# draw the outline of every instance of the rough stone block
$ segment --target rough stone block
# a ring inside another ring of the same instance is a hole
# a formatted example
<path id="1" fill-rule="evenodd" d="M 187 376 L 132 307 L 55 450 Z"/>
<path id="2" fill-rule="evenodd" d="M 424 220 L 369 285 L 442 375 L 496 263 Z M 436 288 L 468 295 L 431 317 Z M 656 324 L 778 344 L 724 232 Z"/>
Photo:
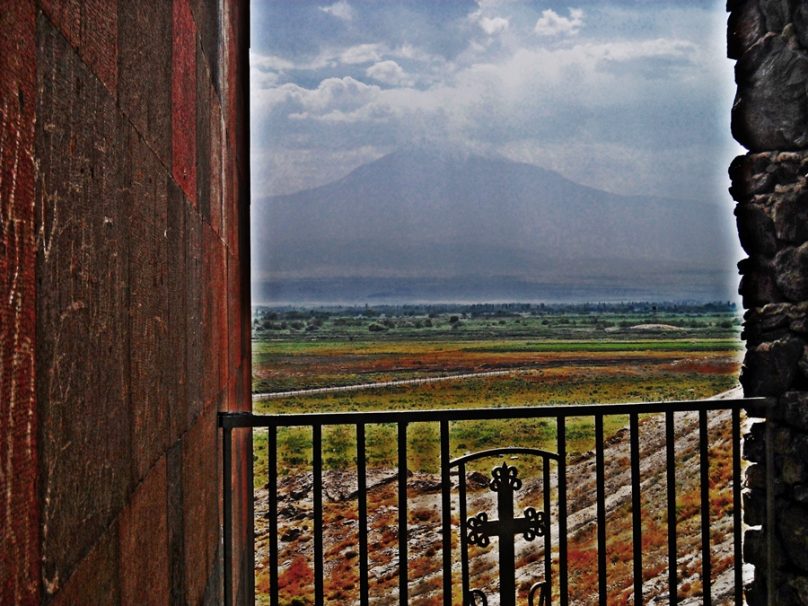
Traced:
<path id="1" fill-rule="evenodd" d="M 782 31 L 791 21 L 792 8 L 793 0 L 760 0 L 758 2 L 765 24 L 766 31 L 778 33 Z"/>
<path id="2" fill-rule="evenodd" d="M 803 463 L 808 463 L 808 434 L 799 431 L 791 428 L 789 428 L 793 436 L 792 450 L 793 454 L 797 458 Z M 808 476 L 798 481 L 792 482 L 794 484 L 801 482 L 808 482 Z"/>
<path id="3" fill-rule="evenodd" d="M 808 242 L 796 247 L 783 248 L 774 258 L 773 265 L 775 280 L 779 289 L 788 300 L 798 302 L 808 300 Z"/>
<path id="4" fill-rule="evenodd" d="M 743 456 L 745 460 L 755 463 L 762 463 L 765 458 L 765 443 L 764 439 L 765 427 L 764 423 L 754 423 L 751 427 L 749 432 L 744 436 L 743 451 Z M 755 469 L 754 473 L 758 473 L 762 468 L 758 469 L 755 465 L 750 468 L 750 470 Z M 752 479 L 748 477 L 747 480 Z"/>
<path id="5" fill-rule="evenodd" d="M 47 591 L 56 592 L 82 556 L 88 552 L 121 509 L 132 487 L 131 464 L 133 457 L 130 432 L 121 430 L 131 426 L 129 367 L 129 211 L 123 194 L 129 185 L 123 159 L 131 128 L 117 110 L 114 100 L 45 17 L 39 19 L 37 155 L 41 159 L 37 203 L 41 224 L 37 262 L 38 291 L 49 295 L 37 297 L 37 398 L 40 420 L 41 494 L 47 495 L 42 504 L 43 581 Z"/>
<path id="6" fill-rule="evenodd" d="M 783 419 L 793 427 L 804 431 L 808 431 L 808 392 L 796 391 L 791 391 L 784 394 L 780 399 L 778 405 L 778 412 Z"/>
<path id="7" fill-rule="evenodd" d="M 169 583 L 166 460 L 164 456 L 155 465 L 135 492 L 130 503 L 123 511 L 120 518 L 120 544 L 121 603 L 126 604 L 137 604 L 141 606 L 162 606 L 169 603 Z"/>
<path id="8" fill-rule="evenodd" d="M 788 580 L 788 585 L 797 601 L 798 606 L 804 606 L 808 605 L 808 578 L 804 577 L 794 577 Z"/>
<path id="9" fill-rule="evenodd" d="M 802 187 L 793 191 L 789 191 L 780 196 L 776 196 L 773 202 L 772 216 L 777 238 L 786 242 L 800 244 L 808 241 L 808 190 L 803 179 Z"/>
<path id="10" fill-rule="evenodd" d="M 779 535 L 785 551 L 789 555 L 789 560 L 803 572 L 808 572 L 808 507 L 796 504 L 790 504 L 777 516 Z"/>
<path id="11" fill-rule="evenodd" d="M 761 562 L 766 549 L 766 536 L 762 530 L 756 529 L 752 529 L 745 532 L 744 549 L 744 562 L 755 564 Z"/>
<path id="12" fill-rule="evenodd" d="M 786 484 L 795 485 L 808 480 L 808 474 L 806 474 L 806 469 L 804 461 L 792 455 L 783 457 L 780 468 L 781 477 Z"/>
<path id="13" fill-rule="evenodd" d="M 742 277 L 739 287 L 739 292 L 743 299 L 744 308 L 754 308 L 782 301 L 783 299 L 771 270 L 763 258 L 752 258 L 739 262 L 738 267 Z"/>
<path id="14" fill-rule="evenodd" d="M 757 2 L 742 2 L 730 15 L 728 23 L 727 56 L 732 59 L 738 59 L 758 41 L 766 32 L 766 28 L 763 15 Z"/>
<path id="15" fill-rule="evenodd" d="M 756 346 L 765 341 L 773 341 L 787 337 L 791 332 L 800 335 L 808 334 L 808 303 L 793 304 L 789 303 L 769 304 L 749 310 L 745 313 L 745 325 L 743 337 L 751 346 Z"/>
<path id="16" fill-rule="evenodd" d="M 796 2 L 796 6 L 793 8 L 792 21 L 797 38 L 803 49 L 808 49 L 808 5 L 803 2 Z M 806 602 L 808 605 L 808 600 Z"/>
<path id="17" fill-rule="evenodd" d="M 808 145 L 808 106 L 804 102 L 806 86 L 808 82 L 808 57 L 794 48 L 790 39 L 782 35 L 768 34 L 744 54 L 736 65 L 736 80 L 738 84 L 738 91 L 732 113 L 732 133 L 738 141 L 752 151 L 801 149 Z"/>
<path id="18" fill-rule="evenodd" d="M 735 212 L 740 240 L 743 249 L 750 255 L 760 255 L 767 258 L 771 258 L 777 253 L 777 237 L 775 231 L 775 225 L 765 208 L 756 204 L 743 204 L 736 207 Z"/>
<path id="19" fill-rule="evenodd" d="M 744 202 L 753 195 L 771 192 L 774 187 L 774 176 L 769 169 L 772 165 L 768 154 L 750 154 L 736 157 L 730 165 L 729 172 L 732 183 L 730 190 L 733 199 L 739 202 Z"/>
<path id="20" fill-rule="evenodd" d="M 793 486 L 792 491 L 794 500 L 799 503 L 804 505 L 808 505 L 808 484 L 800 484 Z"/>
<path id="21" fill-rule="evenodd" d="M 797 371 L 797 363 L 802 353 L 804 343 L 795 337 L 760 344 L 747 350 L 740 380 L 744 388 L 744 392 L 747 397 L 760 396 L 776 396 L 785 392 L 790 388 Z"/>
<path id="22" fill-rule="evenodd" d="M 778 469 L 782 469 L 783 458 L 794 454 L 794 435 L 791 429 L 786 425 L 775 423 L 771 430 L 771 442 L 768 446 L 772 448 L 778 462 Z"/>
<path id="23" fill-rule="evenodd" d="M 174 61 L 172 55 L 172 10 L 169 2 L 153 2 L 149 0 L 134 0 L 118 3 L 118 21 L 119 25 L 118 98 L 120 106 L 147 142 L 157 154 L 166 166 L 171 166 L 172 100 L 171 68 Z"/>
<path id="24" fill-rule="evenodd" d="M 196 30 L 192 14 L 187 0 L 173 0 L 173 47 L 172 74 L 172 162 L 174 178 L 194 205 L 196 204 L 196 167 L 197 107 Z"/>
<path id="25" fill-rule="evenodd" d="M 766 516 L 766 507 L 765 492 L 758 490 L 746 490 L 742 496 L 743 502 L 742 506 L 744 515 L 744 523 L 750 526 L 758 526 L 764 523 Z"/>

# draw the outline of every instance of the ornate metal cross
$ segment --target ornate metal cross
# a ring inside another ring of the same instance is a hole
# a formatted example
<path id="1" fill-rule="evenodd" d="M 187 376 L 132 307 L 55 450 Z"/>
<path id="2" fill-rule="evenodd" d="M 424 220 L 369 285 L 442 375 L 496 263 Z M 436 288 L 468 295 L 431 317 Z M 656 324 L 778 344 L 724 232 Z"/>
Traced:
<path id="1" fill-rule="evenodd" d="M 527 542 L 548 532 L 545 513 L 531 507 L 524 509 L 524 518 L 514 518 L 514 492 L 521 488 L 523 482 L 518 477 L 518 471 L 516 467 L 504 463 L 492 470 L 492 479 L 489 483 L 490 489 L 498 494 L 497 503 L 498 520 L 489 520 L 485 511 L 466 520 L 467 538 L 468 543 L 483 548 L 489 546 L 491 537 L 497 537 L 499 544 L 500 592 L 500 606 L 516 606 L 515 569 L 515 536 L 521 533 Z"/>

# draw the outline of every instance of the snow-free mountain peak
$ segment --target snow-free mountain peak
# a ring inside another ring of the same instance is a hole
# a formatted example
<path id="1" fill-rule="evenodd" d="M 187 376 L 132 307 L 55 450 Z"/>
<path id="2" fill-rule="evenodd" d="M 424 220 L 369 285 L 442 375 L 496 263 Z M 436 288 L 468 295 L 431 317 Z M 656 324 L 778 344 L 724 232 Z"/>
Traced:
<path id="1" fill-rule="evenodd" d="M 518 298 L 542 299 L 542 285 L 584 285 L 608 299 L 608 291 L 664 289 L 668 298 L 726 298 L 723 275 L 732 270 L 731 242 L 732 212 L 721 213 L 717 205 L 695 201 L 617 195 L 577 184 L 550 170 L 501 158 L 488 158 L 469 153 L 414 148 L 397 151 L 358 168 L 341 179 L 318 188 L 256 200 L 253 205 L 254 274 L 260 293 L 301 292 L 317 282 L 319 291 L 311 296 L 325 300 L 363 300 L 376 286 L 361 286 L 351 295 L 351 284 L 368 283 L 403 284 L 403 293 L 419 290 L 418 283 L 443 284 L 447 292 L 419 293 L 416 298 L 449 299 L 458 288 L 474 299 L 472 283 L 482 285 L 508 282 L 534 285 L 533 291 Z M 480 298 L 497 298 L 493 292 L 479 292 Z M 339 284 L 340 294 L 327 284 Z"/>

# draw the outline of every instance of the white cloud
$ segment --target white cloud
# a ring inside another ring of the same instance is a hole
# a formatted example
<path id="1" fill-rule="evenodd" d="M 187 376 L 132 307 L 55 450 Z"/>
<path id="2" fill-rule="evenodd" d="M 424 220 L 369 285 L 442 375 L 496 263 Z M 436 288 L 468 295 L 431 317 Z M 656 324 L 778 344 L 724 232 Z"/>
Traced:
<path id="1" fill-rule="evenodd" d="M 505 32 L 509 26 L 509 19 L 499 16 L 488 16 L 484 15 L 484 11 L 485 5 L 481 4 L 480 9 L 473 12 L 468 15 L 468 19 L 473 23 L 477 24 L 488 36 L 493 36 Z"/>
<path id="2" fill-rule="evenodd" d="M 276 55 L 268 54 L 263 54 L 252 51 L 250 53 L 250 65 L 254 70 L 265 71 L 281 71 L 295 68 L 295 63 Z"/>
<path id="3" fill-rule="evenodd" d="M 328 78 L 320 82 L 316 88 L 308 89 L 295 84 L 289 83 L 270 89 L 252 91 L 251 99 L 257 114 L 268 114 L 275 111 L 282 111 L 291 120 L 321 119 L 340 121 L 340 116 L 347 116 L 368 105 L 378 96 L 381 87 L 366 84 L 350 77 Z"/>
<path id="4" fill-rule="evenodd" d="M 257 69 L 251 69 L 250 78 L 250 86 L 254 89 L 269 89 L 277 86 L 279 79 L 279 75 L 275 72 Z"/>
<path id="5" fill-rule="evenodd" d="M 393 85 L 408 85 L 412 83 L 411 79 L 399 64 L 392 60 L 386 60 L 374 64 L 365 71 L 368 77 L 383 83 Z"/>
<path id="6" fill-rule="evenodd" d="M 420 142 L 445 141 L 497 151 L 508 156 L 556 168 L 579 181 L 617 191 L 664 190 L 671 182 L 658 174 L 672 172 L 653 161 L 642 165 L 643 158 L 660 158 L 654 147 L 688 152 L 694 160 L 680 168 L 691 170 L 708 156 L 707 147 L 715 138 L 710 116 L 724 72 L 721 37 L 706 39 L 703 10 L 672 11 L 630 36 L 607 34 L 635 14 L 622 8 L 614 14 L 595 9 L 547 11 L 524 22 L 517 10 L 496 0 L 483 0 L 453 26 L 462 33 L 467 50 L 447 57 L 428 53 L 427 41 L 407 42 L 370 31 L 352 38 L 352 43 L 315 48 L 307 57 L 288 55 L 295 65 L 278 56 L 259 57 L 261 89 L 253 84 L 254 116 L 267 115 L 254 130 L 267 133 L 264 145 L 275 150 L 280 163 L 288 150 L 309 149 L 329 154 L 325 164 L 364 146 L 379 150 Z M 315 152 L 295 159 L 294 164 L 306 177 L 288 185 L 292 189 L 317 180 L 321 163 Z M 308 70 L 305 80 L 295 80 L 297 70 Z M 619 181 L 634 173 L 632 187 Z M 598 160 L 599 153 L 610 154 L 607 160 Z M 575 153 L 560 153 L 569 146 Z M 696 23 L 701 29 L 683 26 Z M 651 188 L 656 178 L 661 186 Z"/>
<path id="7" fill-rule="evenodd" d="M 437 63 L 442 63 L 445 61 L 442 57 L 428 53 L 416 47 L 409 43 L 405 43 L 388 52 L 392 56 L 399 58 L 434 64 Z"/>
<path id="8" fill-rule="evenodd" d="M 491 36 L 501 33 L 508 29 L 509 25 L 509 20 L 502 17 L 495 17 L 491 18 L 487 17 L 481 17 L 478 22 L 479 25 L 485 33 Z"/>
<path id="9" fill-rule="evenodd" d="M 481 9 L 497 7 L 508 4 L 511 4 L 520 0 L 476 0 L 477 4 Z"/>
<path id="10" fill-rule="evenodd" d="M 388 137 L 453 137 L 463 140 L 496 143 L 512 137 L 513 133 L 542 138 L 556 135 L 565 123 L 573 130 L 586 128 L 605 129 L 598 121 L 588 125 L 573 115 L 598 115 L 605 111 L 624 111 L 627 107 L 648 108 L 658 106 L 661 100 L 673 98 L 686 88 L 693 101 L 710 96 L 705 87 L 685 80 L 692 77 L 692 66 L 700 63 L 699 47 L 686 40 L 660 38 L 643 41 L 591 42 L 556 48 L 521 49 L 496 61 L 473 63 L 421 89 L 410 88 L 417 78 L 395 61 L 388 59 L 376 62 L 365 70 L 366 77 L 395 88 L 384 88 L 349 77 L 324 79 L 313 90 L 289 83 L 266 90 L 254 90 L 256 111 L 269 110 L 298 124 L 317 122 L 325 124 L 387 124 L 384 131 Z"/>
<path id="11" fill-rule="evenodd" d="M 570 35 L 577 35 L 583 24 L 584 11 L 580 9 L 569 9 L 569 17 L 563 17 L 551 9 L 547 9 L 542 12 L 542 16 L 538 20 L 534 28 L 534 32 L 543 36 Z"/>
<path id="12" fill-rule="evenodd" d="M 339 1 L 331 5 L 319 8 L 324 12 L 344 21 L 351 21 L 354 17 L 354 10 L 346 0 L 339 0 Z"/>
<path id="13" fill-rule="evenodd" d="M 339 60 L 344 64 L 358 64 L 375 62 L 380 60 L 385 49 L 383 45 L 375 43 L 367 43 L 353 46 L 343 50 L 339 54 Z"/>

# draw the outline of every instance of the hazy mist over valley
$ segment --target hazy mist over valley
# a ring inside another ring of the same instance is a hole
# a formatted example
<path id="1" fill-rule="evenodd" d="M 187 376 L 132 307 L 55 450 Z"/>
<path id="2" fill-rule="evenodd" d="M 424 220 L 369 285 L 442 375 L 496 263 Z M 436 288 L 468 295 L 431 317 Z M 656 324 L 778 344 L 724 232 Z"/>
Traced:
<path id="1" fill-rule="evenodd" d="M 289 195 L 258 199 L 252 204 L 256 299 L 277 302 L 339 303 L 408 301 L 597 300 L 707 300 L 728 298 L 731 222 L 717 205 L 644 196 L 620 196 L 577 184 L 553 172 L 523 163 L 443 150 L 415 148 L 396 152 L 361 167 L 334 183 Z"/>

